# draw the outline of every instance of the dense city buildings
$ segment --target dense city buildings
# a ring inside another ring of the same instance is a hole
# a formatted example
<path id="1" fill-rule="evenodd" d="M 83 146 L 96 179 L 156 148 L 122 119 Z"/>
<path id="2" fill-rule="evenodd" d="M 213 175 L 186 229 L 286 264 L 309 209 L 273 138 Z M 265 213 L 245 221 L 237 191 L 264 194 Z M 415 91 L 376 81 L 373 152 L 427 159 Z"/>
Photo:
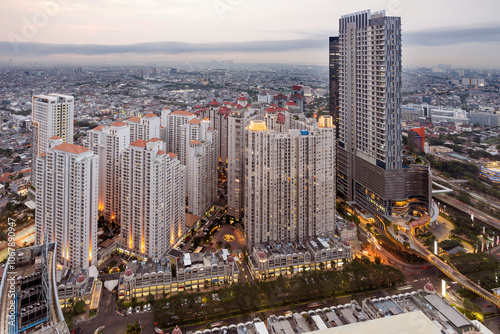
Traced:
<path id="1" fill-rule="evenodd" d="M 433 68 L 400 66 L 400 19 L 387 17 L 382 13 L 362 12 L 342 17 L 340 37 L 330 37 L 329 66 L 184 62 L 170 65 L 60 65 L 53 67 L 33 63 L 5 67 L 0 63 L 0 133 L 0 209 L 3 216 L 17 218 L 16 261 L 29 263 L 19 274 L 38 281 L 42 248 L 23 252 L 35 240 L 55 248 L 55 281 L 53 299 L 68 309 L 83 301 L 91 311 L 78 316 L 78 321 L 97 311 L 93 324 L 107 322 L 112 308 L 99 310 L 101 294 L 104 306 L 112 298 L 141 303 L 167 297 L 194 298 L 177 292 L 224 288 L 224 284 L 247 283 L 290 275 L 292 283 L 312 270 L 340 270 L 326 273 L 340 276 L 354 257 L 386 261 L 382 237 L 375 235 L 360 239 L 375 221 L 372 214 L 390 219 L 386 233 L 400 247 L 416 248 L 406 229 L 415 225 L 410 221 L 422 213 L 438 218 L 431 212 L 430 161 L 468 162 L 480 167 L 473 173 L 487 192 L 494 190 L 500 178 L 499 166 L 494 162 L 500 154 L 498 121 L 500 76 L 499 70 L 456 68 L 446 64 Z M 306 315 L 288 314 L 285 320 L 271 316 L 267 321 L 270 334 L 301 332 L 356 323 L 371 329 L 367 319 L 395 317 L 418 308 L 449 333 L 472 329 L 469 324 L 453 314 L 454 324 L 445 324 L 436 312 L 436 308 L 448 309 L 438 301 L 407 294 L 353 303 L 330 310 L 311 308 Z M 45 317 L 44 305 L 31 305 L 33 310 L 18 310 L 20 328 Z M 267 332 L 265 325 L 257 320 L 257 326 L 238 324 L 238 332 L 246 326 L 250 334 Z M 463 174 L 468 186 L 452 183 L 453 188 L 468 192 L 476 181 Z M 210 305 L 223 298 L 223 292 L 206 291 Z M 51 144 L 37 154 L 29 152 L 44 139 Z M 103 279 L 119 293 L 104 293 Z M 4 241 L 0 245 L 0 257 L 9 252 Z M 38 94 L 67 91 L 68 96 Z M 141 312 L 131 317 L 146 318 L 151 314 Z M 40 170 L 31 175 L 32 160 Z M 471 207 L 478 201 L 471 190 Z M 422 287 L 424 282 L 414 282 L 413 287 Z M 46 123 L 58 131 L 41 127 Z M 335 187 L 341 197 L 335 201 Z M 423 215 L 418 225 L 430 217 Z"/>
<path id="2" fill-rule="evenodd" d="M 370 10 L 343 16 L 339 21 L 340 41 L 340 76 L 339 139 L 337 153 L 337 190 L 349 201 L 354 201 L 365 210 L 384 216 L 403 215 L 414 209 L 425 212 L 430 209 L 430 173 L 429 166 L 418 166 L 412 163 L 413 168 L 403 168 L 401 93 L 401 22 L 399 17 L 389 17 L 383 12 L 371 13 Z"/>
<path id="3" fill-rule="evenodd" d="M 181 165 L 175 154 L 169 154 L 160 148 L 164 145 L 157 137 L 148 141 L 139 139 L 130 144 L 123 152 L 121 162 L 121 193 L 116 195 L 121 197 L 121 243 L 131 252 L 139 256 L 156 260 L 160 259 L 179 239 L 185 231 L 185 166 Z"/>
<path id="4" fill-rule="evenodd" d="M 62 138 L 54 136 L 48 140 L 48 150 L 37 157 L 36 199 L 35 232 L 36 244 L 41 244 L 53 242 L 57 243 L 56 255 L 58 263 L 73 269 L 87 268 L 96 262 L 97 246 L 98 192 L 98 157 L 89 149 L 78 145 L 63 143 Z"/>
<path id="5" fill-rule="evenodd" d="M 334 231 L 335 214 L 335 130 L 332 117 L 322 115 L 318 121 L 313 119 L 291 120 L 289 113 L 276 116 L 274 112 L 266 114 L 265 120 L 250 120 L 244 134 L 245 141 L 244 168 L 245 184 L 244 188 L 245 212 L 245 240 L 248 250 L 260 243 L 282 241 L 301 241 Z"/>
<path id="6" fill-rule="evenodd" d="M 74 106 L 74 100 L 73 96 L 58 94 L 50 94 L 48 95 L 34 95 L 32 99 L 32 129 L 33 133 L 32 156 L 32 166 L 33 174 L 36 174 L 36 165 L 35 158 L 39 155 L 47 150 L 49 145 L 48 140 L 54 136 L 58 136 L 62 138 L 63 142 L 73 144 L 73 138 Z"/>

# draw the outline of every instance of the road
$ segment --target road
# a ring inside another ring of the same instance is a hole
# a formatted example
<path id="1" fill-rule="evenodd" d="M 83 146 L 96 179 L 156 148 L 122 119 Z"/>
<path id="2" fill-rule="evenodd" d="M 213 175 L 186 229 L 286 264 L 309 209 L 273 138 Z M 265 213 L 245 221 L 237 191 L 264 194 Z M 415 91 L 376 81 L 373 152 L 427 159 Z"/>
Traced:
<path id="1" fill-rule="evenodd" d="M 488 205 L 500 211 L 500 205 L 499 201 L 495 197 L 488 195 L 484 195 L 473 192 L 470 188 L 466 186 L 464 187 L 458 184 L 450 183 L 457 180 L 447 180 L 443 178 L 438 175 L 433 171 L 433 181 L 437 181 L 441 182 L 446 183 L 448 187 L 455 190 L 459 190 L 468 194 L 472 198 Z"/>
<path id="2" fill-rule="evenodd" d="M 459 210 L 465 212 L 469 213 L 474 215 L 474 219 L 478 219 L 487 224 L 495 228 L 500 229 L 500 220 L 493 217 L 459 201 L 449 196 L 441 194 L 432 195 L 447 205 L 454 207 Z"/>
<path id="3" fill-rule="evenodd" d="M 75 328 L 81 327 L 83 330 L 82 334 L 93 334 L 95 330 L 102 326 L 106 327 L 102 333 L 109 334 L 120 334 L 124 333 L 128 324 L 133 324 L 138 320 L 142 325 L 143 329 L 143 333 L 154 333 L 154 329 L 153 312 L 146 312 L 138 313 L 123 317 L 116 313 L 116 291 L 112 294 L 104 287 L 101 301 L 101 305 L 98 314 L 93 320 L 80 322 L 75 324 Z"/>
<path id="4" fill-rule="evenodd" d="M 482 288 L 470 280 L 462 274 L 453 268 L 448 265 L 443 261 L 435 255 L 428 251 L 416 238 L 414 234 L 414 228 L 410 232 L 410 238 L 413 244 L 417 247 L 420 254 L 431 263 L 441 270 L 444 274 L 460 284 L 460 285 L 493 304 L 500 308 L 500 298 L 499 298 L 486 290 Z"/>

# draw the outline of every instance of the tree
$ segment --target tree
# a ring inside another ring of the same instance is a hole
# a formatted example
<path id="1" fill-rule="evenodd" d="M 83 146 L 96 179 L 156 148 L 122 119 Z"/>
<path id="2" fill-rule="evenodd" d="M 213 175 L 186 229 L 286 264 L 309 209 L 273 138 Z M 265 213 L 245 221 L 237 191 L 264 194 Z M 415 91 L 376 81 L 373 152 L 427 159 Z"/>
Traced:
<path id="1" fill-rule="evenodd" d="M 325 268 L 325 264 L 322 262 L 319 263 L 319 268 L 320 270 L 324 270 Z"/>
<path id="2" fill-rule="evenodd" d="M 151 304 L 153 304 L 155 300 L 155 298 L 153 294 L 151 293 L 150 292 L 146 298 L 146 301 Z"/>

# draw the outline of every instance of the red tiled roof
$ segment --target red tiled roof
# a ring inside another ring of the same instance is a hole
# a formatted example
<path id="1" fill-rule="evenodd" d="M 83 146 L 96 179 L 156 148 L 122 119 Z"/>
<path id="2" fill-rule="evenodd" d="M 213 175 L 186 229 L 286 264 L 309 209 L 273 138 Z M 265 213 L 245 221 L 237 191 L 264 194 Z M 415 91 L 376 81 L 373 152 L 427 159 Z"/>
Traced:
<path id="1" fill-rule="evenodd" d="M 199 105 L 195 105 L 194 108 L 196 109 L 200 109 L 204 107 L 200 105 Z"/>
<path id="2" fill-rule="evenodd" d="M 302 86 L 298 85 L 294 85 L 292 88 L 292 90 L 298 90 L 298 91 L 302 90 Z"/>
<path id="3" fill-rule="evenodd" d="M 147 113 L 147 114 L 142 117 L 145 117 L 150 118 L 157 117 L 157 115 L 151 112 Z"/>
<path id="4" fill-rule="evenodd" d="M 130 144 L 130 146 L 141 147 L 146 147 L 147 142 L 145 140 L 139 139 Z"/>
<path id="5" fill-rule="evenodd" d="M 1 173 L 0 176 L 0 182 L 5 182 L 10 178 L 8 177 L 15 175 L 11 173 Z M 45 153 L 44 151 L 43 153 Z M 41 154 L 40 155 L 41 157 Z"/>
<path id="6" fill-rule="evenodd" d="M 109 125 L 115 127 L 120 127 L 125 126 L 128 124 L 122 121 L 119 121 L 115 122 Z M 137 118 L 139 117 L 134 117 Z M 130 118 L 129 120 L 131 120 Z M 139 122 L 138 120 L 137 122 Z"/>
<path id="7" fill-rule="evenodd" d="M 139 123 L 140 122 L 140 118 L 138 117 L 129 117 L 131 118 L 127 119 L 127 121 Z"/>
<path id="8" fill-rule="evenodd" d="M 174 158 L 178 156 L 179 155 L 171 152 L 169 152 L 168 155 L 170 158 Z"/>
<path id="9" fill-rule="evenodd" d="M 247 101 L 248 99 L 242 95 L 243 96 L 241 96 L 237 99 L 240 101 Z"/>
<path id="10" fill-rule="evenodd" d="M 221 107 L 218 112 L 218 114 L 223 114 L 221 115 L 229 114 L 230 112 L 230 110 L 226 108 L 222 109 L 224 108 Z"/>
<path id="11" fill-rule="evenodd" d="M 79 145 L 72 144 L 66 143 L 64 143 L 59 145 L 54 148 L 56 150 L 67 152 L 75 154 L 81 154 L 91 150 L 89 149 Z"/>
<path id="12" fill-rule="evenodd" d="M 49 139 L 54 140 L 62 139 L 62 138 L 56 135 L 57 136 L 54 136 Z"/>
<path id="13" fill-rule="evenodd" d="M 198 126 L 201 122 L 201 120 L 197 118 L 195 118 L 193 119 L 189 121 L 188 120 L 188 124 L 198 124 Z"/>
<path id="14" fill-rule="evenodd" d="M 193 140 L 189 143 L 193 145 L 197 145 L 202 144 L 200 142 L 196 140 Z"/>
<path id="15" fill-rule="evenodd" d="M 166 151 L 162 150 L 160 150 L 156 153 L 159 155 L 163 155 L 166 154 Z"/>
<path id="16" fill-rule="evenodd" d="M 217 106 L 221 104 L 215 100 L 217 99 L 215 99 L 208 104 L 212 106 Z"/>
<path id="17" fill-rule="evenodd" d="M 90 130 L 101 131 L 102 131 L 102 130 L 104 127 L 104 125 L 100 125 Z"/>
<path id="18" fill-rule="evenodd" d="M 180 110 L 176 110 L 172 112 L 171 115 L 176 115 L 187 116 L 191 116 L 194 114 L 188 111 Z"/>
<path id="19" fill-rule="evenodd" d="M 157 142 L 162 140 L 158 138 L 157 138 L 152 138 L 148 141 L 153 142 Z"/>
<path id="20" fill-rule="evenodd" d="M 277 112 L 277 109 L 272 107 L 267 108 L 265 111 L 271 113 Z"/>
<path id="21" fill-rule="evenodd" d="M 290 106 L 296 106 L 297 104 L 293 101 L 291 100 L 285 105 Z"/>

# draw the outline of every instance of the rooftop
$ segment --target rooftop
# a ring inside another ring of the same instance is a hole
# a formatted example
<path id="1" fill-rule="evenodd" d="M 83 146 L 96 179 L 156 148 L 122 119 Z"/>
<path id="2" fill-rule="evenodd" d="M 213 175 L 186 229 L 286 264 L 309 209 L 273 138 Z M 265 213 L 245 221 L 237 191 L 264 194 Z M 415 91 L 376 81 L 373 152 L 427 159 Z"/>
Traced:
<path id="1" fill-rule="evenodd" d="M 54 148 L 56 150 L 62 151 L 75 154 L 81 154 L 90 151 L 90 149 L 84 147 L 79 145 L 72 144 L 66 143 L 64 143 L 59 145 Z"/>

